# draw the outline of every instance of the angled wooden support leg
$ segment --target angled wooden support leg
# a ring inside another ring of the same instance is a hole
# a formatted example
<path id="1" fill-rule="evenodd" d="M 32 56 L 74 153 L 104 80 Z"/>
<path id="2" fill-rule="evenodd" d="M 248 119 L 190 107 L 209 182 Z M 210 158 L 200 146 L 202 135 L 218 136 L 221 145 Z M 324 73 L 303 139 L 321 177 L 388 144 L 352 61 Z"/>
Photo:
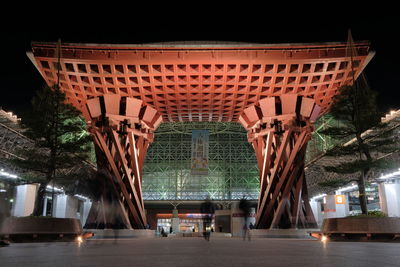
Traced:
<path id="1" fill-rule="evenodd" d="M 299 212 L 301 208 L 302 204 L 302 194 L 303 180 L 305 175 L 304 172 L 304 167 L 303 169 L 299 171 L 302 171 L 302 173 L 297 181 L 295 186 L 293 190 L 293 203 L 291 206 L 291 220 L 292 228 L 296 227 L 298 224 L 299 216 Z"/>
<path id="2" fill-rule="evenodd" d="M 283 140 L 279 147 L 274 151 L 275 153 L 274 161 L 269 164 L 272 168 L 270 175 L 266 178 L 269 182 L 268 183 L 265 192 L 263 192 L 263 197 L 259 199 L 258 212 L 257 211 L 256 222 L 267 219 L 269 217 L 264 216 L 266 211 L 266 205 L 271 202 L 272 195 L 276 185 L 281 179 L 279 173 L 281 170 L 283 165 L 282 164 L 283 159 L 285 158 L 284 155 L 286 152 L 286 148 L 290 140 L 291 130 L 287 130 L 283 136 L 282 140 Z M 276 142 L 279 143 L 281 142 Z"/>
<path id="3" fill-rule="evenodd" d="M 154 132 L 162 120 L 161 115 L 155 110 L 148 106 L 144 106 L 141 100 L 115 95 L 104 95 L 87 101 L 87 109 L 90 116 L 89 129 L 93 136 L 95 141 L 95 145 L 100 153 L 99 157 L 105 159 L 98 162 L 98 169 L 109 174 L 111 180 L 113 191 L 112 191 L 118 201 L 122 211 L 121 214 L 127 218 L 129 225 L 125 228 L 145 228 L 147 223 L 141 187 L 141 174 L 145 156 L 149 145 L 153 140 Z M 104 218 L 109 220 L 112 221 L 112 218 Z"/>
<path id="4" fill-rule="evenodd" d="M 310 139 L 313 128 L 313 121 L 318 115 L 320 108 L 313 100 L 295 95 L 287 95 L 279 97 L 265 98 L 255 105 L 246 109 L 239 119 L 248 132 L 248 140 L 252 143 L 255 150 L 260 172 L 260 191 L 256 219 L 256 228 L 266 228 L 299 227 L 299 219 L 303 224 L 310 225 L 313 221 L 313 215 L 309 207 L 304 172 L 304 157 L 308 140 Z"/>

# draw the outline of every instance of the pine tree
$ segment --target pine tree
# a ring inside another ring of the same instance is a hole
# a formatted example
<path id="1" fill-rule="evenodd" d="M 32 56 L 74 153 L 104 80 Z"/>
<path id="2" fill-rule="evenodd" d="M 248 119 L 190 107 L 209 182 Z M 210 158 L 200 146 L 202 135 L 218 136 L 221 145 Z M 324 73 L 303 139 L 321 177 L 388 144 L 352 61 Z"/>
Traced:
<path id="1" fill-rule="evenodd" d="M 338 126 L 327 128 L 322 133 L 341 140 L 354 140 L 345 145 L 337 146 L 327 152 L 326 156 L 342 157 L 346 159 L 344 162 L 325 167 L 326 171 L 337 173 L 344 178 L 328 181 L 320 183 L 321 186 L 331 187 L 343 185 L 353 181 L 357 182 L 358 186 L 360 206 L 363 214 L 367 214 L 367 201 L 365 187 L 366 181 L 375 173 L 385 169 L 391 168 L 393 164 L 386 156 L 398 150 L 398 141 L 391 130 L 385 132 L 385 126 L 381 121 L 382 114 L 378 110 L 376 103 L 376 99 L 377 93 L 370 89 L 364 75 L 362 73 L 357 80 L 353 70 L 353 81 L 352 85 L 348 85 L 341 88 L 341 94 L 334 97 L 334 102 L 329 113 L 339 122 Z M 355 64 L 353 58 L 356 56 L 350 32 L 348 46 L 351 67 L 353 68 Z M 365 134 L 372 129 L 374 129 L 374 134 Z"/>
<path id="2" fill-rule="evenodd" d="M 84 120 L 80 116 L 80 112 L 70 104 L 65 104 L 65 95 L 56 85 L 51 88 L 48 85 L 43 87 L 32 100 L 32 110 L 28 113 L 22 116 L 22 125 L 25 129 L 25 135 L 34 141 L 34 147 L 20 152 L 19 155 L 21 159 L 13 159 L 14 163 L 24 169 L 29 171 L 29 176 L 23 177 L 30 182 L 35 182 L 40 184 L 35 204 L 33 215 L 38 216 L 42 213 L 46 187 L 60 175 L 60 171 L 73 167 L 79 164 L 90 156 L 90 138 L 86 130 L 86 125 Z M 63 179 L 72 178 L 73 174 L 69 174 Z"/>

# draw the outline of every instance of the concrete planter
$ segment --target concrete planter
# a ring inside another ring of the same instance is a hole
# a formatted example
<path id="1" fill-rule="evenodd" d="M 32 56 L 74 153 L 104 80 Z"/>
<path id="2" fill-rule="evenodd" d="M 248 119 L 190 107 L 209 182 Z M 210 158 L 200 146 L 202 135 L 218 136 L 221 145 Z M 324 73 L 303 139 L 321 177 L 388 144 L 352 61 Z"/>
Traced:
<path id="1" fill-rule="evenodd" d="M 349 217 L 345 218 L 335 218 L 325 219 L 321 228 L 321 233 L 333 240 L 359 239 L 362 240 L 393 240 L 400 237 L 400 218 L 390 217 Z"/>
<path id="2" fill-rule="evenodd" d="M 143 229 L 85 229 L 85 231 L 92 233 L 93 233 L 93 237 L 90 239 L 122 239 L 139 238 L 143 239 L 148 238 L 155 238 L 155 230 Z"/>
<path id="3" fill-rule="evenodd" d="M 78 219 L 66 218 L 33 217 L 10 217 L 5 219 L 2 225 L 0 225 L 0 236 L 15 242 L 61 241 L 68 241 L 73 240 L 78 236 L 82 234 L 82 227 L 80 222 Z"/>

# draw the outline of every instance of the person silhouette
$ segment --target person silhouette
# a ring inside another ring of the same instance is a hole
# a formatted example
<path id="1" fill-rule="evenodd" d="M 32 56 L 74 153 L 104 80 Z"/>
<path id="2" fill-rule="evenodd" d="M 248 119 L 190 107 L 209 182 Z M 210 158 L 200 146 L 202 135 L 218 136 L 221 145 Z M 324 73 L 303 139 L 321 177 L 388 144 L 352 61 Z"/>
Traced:
<path id="1" fill-rule="evenodd" d="M 209 241 L 210 239 L 210 233 L 212 218 L 215 211 L 215 209 L 214 205 L 211 201 L 209 196 L 207 196 L 204 202 L 202 204 L 201 203 L 200 210 L 204 217 L 203 218 L 203 235 L 205 239 L 205 240 Z"/>
<path id="2" fill-rule="evenodd" d="M 250 235 L 248 223 L 248 219 L 250 215 L 250 204 L 248 200 L 243 196 L 239 203 L 239 208 L 242 212 L 244 217 L 243 234 L 243 240 L 245 240 L 247 235 L 249 242 L 250 240 Z"/>

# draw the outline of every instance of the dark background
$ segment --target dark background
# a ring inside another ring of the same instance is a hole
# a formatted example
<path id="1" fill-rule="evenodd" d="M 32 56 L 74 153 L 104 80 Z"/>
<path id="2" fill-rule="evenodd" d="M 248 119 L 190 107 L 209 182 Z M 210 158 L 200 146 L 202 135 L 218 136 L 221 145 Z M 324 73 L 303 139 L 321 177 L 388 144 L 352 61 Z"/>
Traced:
<path id="1" fill-rule="evenodd" d="M 306 25 L 298 25 L 267 27 L 261 31 L 239 31 L 222 30 L 216 31 L 186 31 L 178 32 L 171 30 L 148 32 L 133 31 L 119 32 L 112 31 L 96 32 L 0 32 L 2 39 L 0 43 L 1 52 L 0 77 L 0 107 L 7 111 L 12 111 L 18 115 L 30 107 L 30 101 L 36 91 L 45 83 L 39 73 L 27 57 L 25 52 L 31 49 L 30 45 L 32 41 L 55 42 L 60 38 L 64 42 L 87 43 L 105 43 L 126 44 L 173 41 L 228 41 L 266 43 L 295 43 L 318 42 L 346 42 L 349 28 L 355 41 L 367 40 L 371 42 L 371 50 L 376 51 L 376 55 L 366 68 L 365 72 L 371 88 L 378 92 L 378 108 L 385 113 L 392 109 L 400 109 L 400 103 L 398 97 L 399 85 L 397 81 L 400 69 L 398 62 L 398 46 L 395 35 L 400 35 L 400 31 L 397 27 L 398 18 L 391 16 L 385 17 L 347 20 L 333 23 L 310 23 Z"/>

